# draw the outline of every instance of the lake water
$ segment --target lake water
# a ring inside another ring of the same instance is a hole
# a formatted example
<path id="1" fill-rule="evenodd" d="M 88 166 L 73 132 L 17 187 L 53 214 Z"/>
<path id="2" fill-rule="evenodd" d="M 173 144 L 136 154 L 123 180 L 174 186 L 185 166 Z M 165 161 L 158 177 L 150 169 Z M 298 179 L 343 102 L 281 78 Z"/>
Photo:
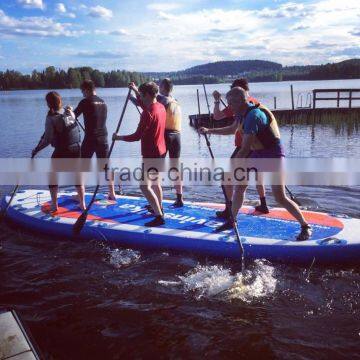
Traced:
<path id="1" fill-rule="evenodd" d="M 206 356 L 210 358 L 287 358 L 295 359 L 360 358 L 360 268 L 344 269 L 329 269 L 315 266 L 307 268 L 272 264 L 261 261 L 250 264 L 244 275 L 250 285 L 244 286 L 233 286 L 231 291 L 223 292 L 240 277 L 239 264 L 159 252 L 146 252 L 120 248 L 97 240 L 86 242 L 77 242 L 67 239 L 55 240 L 1 224 L 0 277 L 0 307 L 15 308 L 22 316 L 44 354 L 55 359 L 85 359 L 92 358 L 117 359 L 126 357 L 141 358 L 198 358 Z M 0 92 L 1 118 L 0 157 L 28 157 L 43 132 L 46 109 L 44 98 L 46 91 L 27 91 Z M 359 133 L 339 130 L 330 126 L 295 125 L 280 128 L 288 157 L 360 157 Z M 292 187 L 293 192 L 310 208 L 360 217 L 360 187 Z M 188 115 L 197 113 L 196 88 L 200 90 L 202 111 L 207 112 L 202 86 L 178 86 L 173 90 L 183 109 L 182 153 L 184 157 L 209 157 L 206 144 L 188 124 Z M 279 108 L 290 108 L 290 83 L 251 83 L 251 94 L 272 108 L 274 95 Z M 127 93 L 127 89 L 99 89 L 98 93 L 107 103 L 109 113 L 108 124 L 109 134 L 114 131 Z M 359 88 L 359 80 L 315 82 L 316 81 L 293 82 L 296 102 L 300 92 L 305 100 L 307 93 L 315 88 Z M 219 187 L 185 187 L 185 199 L 224 202 Z M 215 156 L 227 156 L 233 151 L 233 137 L 211 136 L 211 142 Z M 127 110 L 120 132 L 126 134 L 134 131 L 138 122 L 137 110 L 131 105 Z M 115 146 L 114 155 L 139 157 L 140 143 L 119 143 Z M 76 105 L 82 98 L 79 90 L 60 90 L 65 104 Z M 209 95 L 215 88 L 224 93 L 230 88 L 225 85 L 207 85 Z M 127 194 L 139 194 L 136 187 L 123 188 Z M 255 191 L 250 189 L 247 196 L 249 200 L 258 199 Z M 46 149 L 39 156 L 49 156 L 52 150 Z M 164 196 L 174 198 L 171 190 L 167 189 Z M 268 200 L 271 206 L 275 204 L 269 193 Z M 1 187 L 1 193 L 7 192 L 9 188 Z"/>

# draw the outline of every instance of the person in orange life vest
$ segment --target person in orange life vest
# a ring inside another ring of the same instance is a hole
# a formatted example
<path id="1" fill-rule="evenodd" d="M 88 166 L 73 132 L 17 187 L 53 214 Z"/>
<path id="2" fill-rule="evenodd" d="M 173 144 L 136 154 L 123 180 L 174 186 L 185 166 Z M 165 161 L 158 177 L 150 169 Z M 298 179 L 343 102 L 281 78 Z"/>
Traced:
<path id="1" fill-rule="evenodd" d="M 144 159 L 157 159 L 164 158 L 166 154 L 166 147 L 164 133 L 165 133 L 166 113 L 164 106 L 157 101 L 156 96 L 158 92 L 158 86 L 153 82 L 148 82 L 141 85 L 138 89 L 134 83 L 129 83 L 129 88 L 139 95 L 138 101 L 143 109 L 137 129 L 133 134 L 122 136 L 113 133 L 113 140 L 120 140 L 128 142 L 141 141 L 141 152 Z M 144 183 L 139 186 L 141 190 L 151 207 L 156 218 L 144 224 L 149 227 L 159 226 L 165 224 L 164 215 L 162 205 L 163 196 L 162 189 L 157 177 L 156 183 L 151 182 L 148 176 L 144 176 Z"/>
<path id="2" fill-rule="evenodd" d="M 180 105 L 172 95 L 173 84 L 169 78 L 165 78 L 160 82 L 159 89 L 160 93 L 157 97 L 157 100 L 165 106 L 166 112 L 166 121 L 165 134 L 166 150 L 169 154 L 169 157 L 175 161 L 180 158 L 181 148 L 181 125 L 182 117 Z M 174 187 L 176 191 L 176 200 L 173 204 L 174 207 L 181 207 L 184 205 L 183 200 L 183 192 L 181 178 L 177 181 L 174 181 Z M 178 168 L 178 164 L 176 163 L 171 166 Z M 178 173 L 177 178 L 181 177 Z"/>
<path id="3" fill-rule="evenodd" d="M 243 135 L 242 146 L 235 156 L 238 158 L 277 159 L 280 165 L 285 155 L 281 142 L 280 134 L 276 119 L 272 113 L 268 109 L 263 106 L 255 106 L 251 103 L 247 102 L 247 95 L 245 90 L 239 87 L 235 87 L 227 93 L 226 97 L 229 105 L 237 118 L 243 119 L 239 124 L 239 129 Z M 298 241 L 307 240 L 311 237 L 312 232 L 311 228 L 305 219 L 296 203 L 291 200 L 286 196 L 284 180 L 280 177 L 277 183 L 272 185 L 272 192 L 275 200 L 289 212 L 301 225 L 301 231 L 296 238 Z M 238 212 L 243 204 L 244 197 L 247 187 L 247 182 L 246 180 L 239 184 L 235 185 L 232 198 L 232 218 L 236 220 Z M 217 231 L 222 231 L 232 229 L 235 225 L 228 219 L 227 222 L 218 228 Z M 201 128 L 201 133 L 212 133 L 216 134 L 218 129 L 211 129 Z"/>
<path id="4" fill-rule="evenodd" d="M 226 107 L 222 110 L 220 110 L 220 104 L 221 94 L 217 91 L 213 91 L 214 103 L 214 110 L 213 112 L 214 120 L 221 120 L 225 118 L 234 118 L 234 114 L 232 110 L 229 106 Z M 260 198 L 260 205 L 256 206 L 255 209 L 257 211 L 265 214 L 270 213 L 266 203 L 265 188 L 262 182 L 261 176 L 259 174 L 258 183 L 256 187 Z M 235 149 L 231 157 L 234 157 L 241 147 L 242 138 L 240 133 L 237 129 L 238 125 L 235 120 L 233 124 L 228 127 L 224 128 L 226 134 L 230 133 L 231 134 L 235 133 Z M 259 101 L 249 95 L 249 89 L 248 82 L 245 78 L 236 79 L 232 84 L 231 89 L 238 86 L 242 88 L 246 91 L 247 101 L 253 103 L 254 105 L 259 104 Z M 219 218 L 227 218 L 229 214 L 229 209 L 227 205 L 224 211 L 217 211 L 216 214 Z M 233 186 L 230 184 L 224 184 L 225 188 L 228 198 L 232 197 L 233 190 Z"/>

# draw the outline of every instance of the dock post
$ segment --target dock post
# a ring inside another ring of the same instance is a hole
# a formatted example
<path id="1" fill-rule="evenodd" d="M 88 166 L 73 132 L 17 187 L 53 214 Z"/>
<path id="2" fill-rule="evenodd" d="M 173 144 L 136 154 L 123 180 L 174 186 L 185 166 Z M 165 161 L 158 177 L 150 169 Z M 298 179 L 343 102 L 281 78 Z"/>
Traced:
<path id="1" fill-rule="evenodd" d="M 197 97 L 198 111 L 199 116 L 201 114 L 200 103 L 199 93 L 199 89 L 197 89 Z"/>
<path id="2" fill-rule="evenodd" d="M 352 106 L 352 90 L 350 90 L 349 93 L 349 108 L 353 107 Z"/>
<path id="3" fill-rule="evenodd" d="M 278 98 L 274 97 L 274 107 L 275 111 L 277 107 L 277 99 Z"/>
<path id="4" fill-rule="evenodd" d="M 315 109 L 316 105 L 316 99 L 317 101 L 316 96 L 316 92 L 317 91 L 313 90 L 313 109 Z"/>
<path id="5" fill-rule="evenodd" d="M 337 108 L 339 108 L 340 102 L 340 91 L 337 91 Z"/>
<path id="6" fill-rule="evenodd" d="M 294 102 L 293 86 L 294 85 L 290 85 L 291 95 L 292 109 L 293 110 L 295 109 Z"/>

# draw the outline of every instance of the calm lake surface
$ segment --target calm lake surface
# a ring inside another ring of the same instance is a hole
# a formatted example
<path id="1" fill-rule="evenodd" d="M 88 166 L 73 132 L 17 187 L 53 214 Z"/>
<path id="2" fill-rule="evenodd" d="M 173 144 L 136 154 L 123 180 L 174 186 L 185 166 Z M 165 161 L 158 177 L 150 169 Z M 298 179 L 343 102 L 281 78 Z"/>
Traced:
<path id="1" fill-rule="evenodd" d="M 249 285 L 233 287 L 231 291 L 223 292 L 241 276 L 239 264 L 198 258 L 179 254 L 130 250 L 97 240 L 76 242 L 68 239 L 54 240 L 48 237 L 41 237 L 0 224 L 0 308 L 15 308 L 26 322 L 43 353 L 48 357 L 56 359 L 185 358 L 243 358 L 322 359 L 360 358 L 360 266 L 349 269 L 330 269 L 316 266 L 298 267 L 258 261 L 249 265 L 244 275 Z M 28 157 L 43 132 L 46 113 L 45 91 L 27 91 L 0 92 L 0 157 Z M 360 133 L 344 127 L 295 125 L 282 127 L 281 132 L 287 155 L 294 157 L 360 157 Z M 302 199 L 308 208 L 360 217 L 360 187 L 292 187 L 293 192 Z M 182 153 L 184 157 L 209 157 L 206 144 L 188 124 L 188 115 L 197 113 L 196 89 L 200 89 L 202 112 L 207 112 L 202 86 L 178 86 L 173 90 L 183 109 Z M 250 84 L 252 95 L 271 108 L 276 95 L 278 108 L 291 108 L 290 82 Z M 114 132 L 128 89 L 99 89 L 98 93 L 108 104 L 108 129 L 110 134 Z M 308 92 L 316 88 L 359 88 L 360 80 L 314 81 L 293 82 L 296 102 L 300 93 L 303 97 L 303 106 Z M 223 202 L 221 190 L 216 187 L 185 187 L 185 197 L 190 200 Z M 229 156 L 233 150 L 233 137 L 211 136 L 211 142 L 215 156 Z M 127 134 L 133 131 L 138 123 L 138 114 L 132 104 L 127 110 L 120 133 Z M 119 143 L 115 146 L 114 155 L 139 157 L 140 143 Z M 81 99 L 80 90 L 60 90 L 65 104 L 76 105 Z M 225 93 L 230 85 L 207 85 L 209 95 L 215 88 Z M 136 187 L 123 188 L 127 194 L 139 194 Z M 255 191 L 249 188 L 247 199 L 258 199 Z M 166 189 L 165 196 L 173 199 L 172 189 Z M 51 148 L 43 151 L 39 156 L 50 156 Z M 1 194 L 12 188 L 1 187 Z M 269 193 L 268 203 L 275 205 Z"/>

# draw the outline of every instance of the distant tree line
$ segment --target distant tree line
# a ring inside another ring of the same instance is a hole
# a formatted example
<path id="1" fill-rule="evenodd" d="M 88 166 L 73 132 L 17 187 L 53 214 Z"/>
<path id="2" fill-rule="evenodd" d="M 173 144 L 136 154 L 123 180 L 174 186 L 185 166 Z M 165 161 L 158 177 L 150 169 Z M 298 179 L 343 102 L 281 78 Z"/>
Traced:
<path id="1" fill-rule="evenodd" d="M 12 70 L 0 71 L 0 89 L 3 90 L 28 89 L 54 89 L 75 88 L 79 88 L 82 81 L 92 79 L 97 87 L 126 87 L 131 80 L 139 84 L 148 80 L 147 76 L 140 73 L 120 70 L 104 72 L 88 67 L 70 68 L 66 71 L 61 69 L 57 69 L 53 66 L 49 66 L 44 71 L 38 71 L 34 70 L 31 74 L 23 74 L 17 71 Z"/>
<path id="2" fill-rule="evenodd" d="M 278 68 L 276 69 L 250 70 L 244 71 L 231 76 L 225 76 L 193 75 L 185 76 L 184 72 L 170 73 L 166 75 L 172 78 L 175 84 L 188 84 L 211 83 L 228 83 L 238 77 L 245 77 L 251 82 L 267 82 L 307 80 L 321 80 L 344 79 L 360 79 L 360 59 L 351 59 L 337 63 L 322 65 L 294 66 Z M 221 64 L 221 71 L 223 71 L 224 64 Z"/>
<path id="3" fill-rule="evenodd" d="M 337 63 L 322 65 L 296 66 L 283 67 L 279 64 L 266 61 L 255 60 L 233 61 L 225 61 L 201 65 L 182 71 L 175 72 L 141 73 L 122 70 L 103 72 L 87 67 L 70 68 L 66 71 L 51 66 L 40 72 L 34 70 L 31 75 L 24 75 L 17 71 L 12 70 L 0 71 L 0 90 L 25 89 L 51 89 L 78 88 L 83 80 L 90 79 L 94 81 L 97 87 L 126 87 L 131 80 L 139 84 L 151 79 L 156 80 L 169 76 L 175 84 L 204 84 L 228 83 L 238 77 L 245 77 L 252 82 L 279 81 L 347 79 L 360 78 L 360 59 L 351 59 Z M 226 67 L 228 67 L 228 71 L 226 75 Z"/>

